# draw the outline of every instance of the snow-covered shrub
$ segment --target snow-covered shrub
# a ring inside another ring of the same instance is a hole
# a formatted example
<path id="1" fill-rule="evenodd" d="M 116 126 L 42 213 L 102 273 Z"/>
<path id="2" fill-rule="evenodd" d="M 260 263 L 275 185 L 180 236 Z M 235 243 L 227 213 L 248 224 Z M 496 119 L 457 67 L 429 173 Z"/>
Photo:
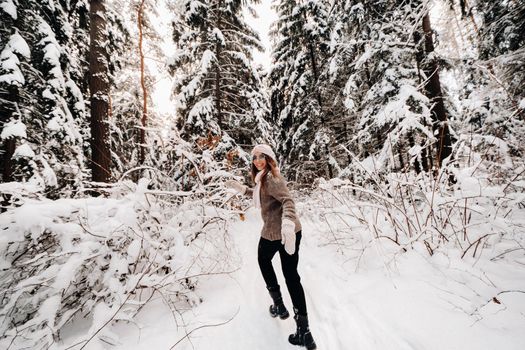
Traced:
<path id="1" fill-rule="evenodd" d="M 66 344 L 85 344 L 102 336 L 106 342 L 116 341 L 107 326 L 114 320 L 131 320 L 152 297 L 160 294 L 170 307 L 182 303 L 197 304 L 200 299 L 195 292 L 198 276 L 231 270 L 232 260 L 228 258 L 227 215 L 188 193 L 149 190 L 147 179 L 141 179 L 138 184 L 131 182 L 121 182 L 108 190 L 112 192 L 109 198 L 61 199 L 57 201 L 26 199 L 24 204 L 0 215 L 0 335 L 0 347 L 11 345 L 17 348 L 48 348 L 61 340 L 61 330 L 73 321 L 85 318 L 90 325 L 86 336 L 76 339 L 67 339 Z"/>
<path id="2" fill-rule="evenodd" d="M 505 144 L 493 138 L 471 137 L 457 143 L 453 157 L 455 161 L 450 163 L 437 174 L 407 172 L 386 174 L 367 164 L 360 164 L 362 180 L 360 184 L 344 179 L 321 180 L 315 194 L 315 203 L 322 208 L 317 219 L 321 230 L 328 228 L 325 244 L 337 244 L 342 252 L 356 251 L 356 264 L 369 249 L 389 259 L 394 254 L 416 248 L 426 250 L 431 256 L 437 251 L 457 250 L 460 257 L 478 257 L 486 253 L 493 257 L 504 255 L 509 248 L 515 248 L 523 254 L 525 211 L 525 165 L 510 159 L 507 154 Z M 478 152 L 479 145 L 483 145 L 482 152 Z"/>

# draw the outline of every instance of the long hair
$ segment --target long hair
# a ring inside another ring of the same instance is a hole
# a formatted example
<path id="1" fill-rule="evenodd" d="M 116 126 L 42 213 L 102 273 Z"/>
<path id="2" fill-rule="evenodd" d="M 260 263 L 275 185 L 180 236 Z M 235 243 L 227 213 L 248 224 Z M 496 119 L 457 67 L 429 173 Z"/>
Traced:
<path id="1" fill-rule="evenodd" d="M 279 171 L 276 163 L 275 160 L 265 154 L 262 155 L 265 157 L 266 163 L 266 167 L 267 173 L 271 172 L 273 176 L 277 177 L 279 175 Z M 255 178 L 258 172 L 259 172 L 252 161 L 251 164 L 251 175 L 252 181 L 256 182 L 255 181 Z M 263 176 L 265 177 L 260 181 L 264 182 L 264 178 L 267 176 Z"/>

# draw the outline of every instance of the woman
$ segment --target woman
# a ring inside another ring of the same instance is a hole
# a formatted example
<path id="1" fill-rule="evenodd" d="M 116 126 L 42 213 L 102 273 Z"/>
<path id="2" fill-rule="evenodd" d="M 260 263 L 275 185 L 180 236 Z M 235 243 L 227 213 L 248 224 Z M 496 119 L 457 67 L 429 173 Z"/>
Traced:
<path id="1" fill-rule="evenodd" d="M 301 225 L 295 210 L 295 204 L 279 171 L 275 155 L 270 146 L 263 144 L 253 147 L 252 154 L 251 174 L 256 186 L 252 189 L 236 181 L 231 180 L 226 182 L 226 186 L 235 190 L 242 194 L 247 194 L 253 197 L 254 206 L 261 209 L 263 221 L 263 226 L 258 247 L 258 260 L 261 272 L 273 302 L 269 309 L 270 315 L 284 319 L 288 318 L 289 314 L 284 304 L 275 272 L 271 261 L 278 251 L 280 257 L 282 270 L 294 308 L 297 327 L 296 333 L 289 336 L 290 344 L 305 346 L 308 350 L 317 349 L 309 328 L 305 296 L 297 269 L 299 254 L 299 248 L 301 237 Z"/>

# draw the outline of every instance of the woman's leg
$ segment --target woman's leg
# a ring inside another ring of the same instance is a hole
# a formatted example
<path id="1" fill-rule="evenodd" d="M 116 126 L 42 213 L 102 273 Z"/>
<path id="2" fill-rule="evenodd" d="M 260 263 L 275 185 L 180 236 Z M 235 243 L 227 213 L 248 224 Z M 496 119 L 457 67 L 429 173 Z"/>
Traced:
<path id="1" fill-rule="evenodd" d="M 270 241 L 265 239 L 261 237 L 258 246 L 258 261 L 261 272 L 267 287 L 270 290 L 279 288 L 279 286 L 275 272 L 272 264 L 272 260 L 274 256 L 279 249 L 281 245 L 280 241 Z"/>
<path id="2" fill-rule="evenodd" d="M 299 257 L 299 250 L 300 242 L 302 235 L 299 231 L 296 236 L 296 247 L 294 255 L 289 255 L 285 250 L 282 244 L 280 246 L 279 251 L 283 273 L 286 281 L 287 287 L 291 297 L 294 308 L 296 309 L 298 314 L 306 316 L 307 312 L 304 290 L 301 284 L 299 275 L 297 269 Z"/>
<path id="3" fill-rule="evenodd" d="M 281 246 L 281 241 L 269 241 L 261 237 L 258 248 L 258 260 L 261 271 L 271 298 L 273 301 L 273 305 L 270 305 L 269 311 L 271 316 L 275 317 L 279 316 L 279 318 L 284 319 L 288 318 L 289 314 L 284 304 L 275 272 L 271 261 Z"/>
<path id="4" fill-rule="evenodd" d="M 313 350 L 317 348 L 309 327 L 304 291 L 300 281 L 300 277 L 297 271 L 297 267 L 299 258 L 299 248 L 301 237 L 302 237 L 301 232 L 298 232 L 296 238 L 296 249 L 294 254 L 292 255 L 287 254 L 283 246 L 279 251 L 281 259 L 282 267 L 286 282 L 294 307 L 295 314 L 294 318 L 296 322 L 297 328 L 296 332 L 290 335 L 288 339 L 291 344 L 296 345 L 305 346 L 307 350 Z"/>

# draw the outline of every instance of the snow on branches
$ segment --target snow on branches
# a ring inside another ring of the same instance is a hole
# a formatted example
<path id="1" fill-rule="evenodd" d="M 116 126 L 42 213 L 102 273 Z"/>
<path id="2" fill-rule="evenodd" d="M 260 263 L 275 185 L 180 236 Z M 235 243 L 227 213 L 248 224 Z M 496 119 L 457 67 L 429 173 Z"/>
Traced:
<path id="1" fill-rule="evenodd" d="M 0 239 L 1 268 L 0 273 L 0 333 L 5 335 L 0 344 L 10 344 L 18 348 L 46 348 L 58 342 L 67 345 L 78 343 L 84 345 L 101 337 L 110 342 L 115 341 L 113 333 L 108 329 L 114 320 L 130 321 L 154 295 L 160 295 L 173 309 L 179 303 L 197 304 L 201 300 L 194 290 L 198 277 L 210 273 L 221 273 L 230 269 L 228 256 L 225 220 L 220 210 L 199 202 L 183 192 L 159 192 L 148 189 L 149 180 L 141 179 L 138 184 L 122 182 L 112 188 L 110 198 L 61 199 L 55 201 L 26 199 L 23 205 L 0 215 L 0 226 L 3 233 Z M 89 321 L 89 332 L 78 339 L 73 336 L 64 339 L 62 332 L 65 326 L 84 317 Z M 180 198 L 169 202 L 170 197 Z"/>

